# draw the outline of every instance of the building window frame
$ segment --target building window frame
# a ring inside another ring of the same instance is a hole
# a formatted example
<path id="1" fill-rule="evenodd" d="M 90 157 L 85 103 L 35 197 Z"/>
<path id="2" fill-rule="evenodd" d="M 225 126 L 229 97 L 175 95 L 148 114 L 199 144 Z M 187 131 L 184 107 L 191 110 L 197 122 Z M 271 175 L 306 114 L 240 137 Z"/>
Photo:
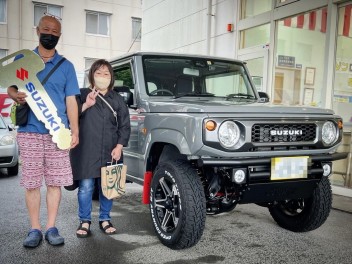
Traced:
<path id="1" fill-rule="evenodd" d="M 141 18 L 133 17 L 132 18 L 132 39 L 136 41 L 141 41 L 141 32 L 142 20 Z"/>
<path id="2" fill-rule="evenodd" d="M 294 2 L 301 1 L 299 0 L 276 0 L 275 6 L 276 8 L 279 7 L 289 4 L 293 3 Z"/>
<path id="3" fill-rule="evenodd" d="M 59 18 L 62 19 L 62 14 L 63 14 L 62 10 L 62 6 L 59 5 L 49 4 L 38 2 L 33 2 L 34 6 L 33 7 L 33 22 L 35 27 L 37 26 L 39 22 L 41 17 L 44 16 L 44 13 L 47 13 Z"/>
<path id="4" fill-rule="evenodd" d="M 8 50 L 6 49 L 1 49 L 0 47 L 0 59 L 6 57 L 8 54 Z"/>
<path id="5" fill-rule="evenodd" d="M 3 13 L 0 12 L 0 24 L 7 24 L 7 9 L 8 3 L 7 5 L 7 0 L 1 0 L 1 2 L 2 2 L 4 6 L 3 6 L 4 8 L 3 9 L 1 8 L 0 10 L 3 10 Z M 3 15 L 3 19 L 2 17 Z"/>
<path id="6" fill-rule="evenodd" d="M 85 57 L 84 59 L 85 69 L 89 69 L 93 63 L 97 60 L 99 59 L 97 58 L 89 57 Z"/>
<path id="7" fill-rule="evenodd" d="M 111 20 L 110 18 L 112 14 L 110 13 L 102 12 L 98 11 L 86 10 L 86 28 L 85 33 L 91 35 L 101 36 L 108 37 L 110 36 L 111 29 Z M 94 32 L 88 32 L 88 16 L 97 16 L 96 23 L 96 31 Z M 101 21 L 100 16 L 106 16 L 106 34 L 100 30 L 100 25 Z"/>

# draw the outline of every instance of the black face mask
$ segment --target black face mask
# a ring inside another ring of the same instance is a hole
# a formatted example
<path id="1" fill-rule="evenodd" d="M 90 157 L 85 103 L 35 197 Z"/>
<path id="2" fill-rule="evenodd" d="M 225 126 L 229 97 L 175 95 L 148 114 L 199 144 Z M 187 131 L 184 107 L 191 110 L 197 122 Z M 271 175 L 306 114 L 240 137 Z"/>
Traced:
<path id="1" fill-rule="evenodd" d="M 40 33 L 40 38 L 39 40 L 41 44 L 45 49 L 50 50 L 55 48 L 58 42 L 59 38 L 60 37 L 50 34 Z"/>

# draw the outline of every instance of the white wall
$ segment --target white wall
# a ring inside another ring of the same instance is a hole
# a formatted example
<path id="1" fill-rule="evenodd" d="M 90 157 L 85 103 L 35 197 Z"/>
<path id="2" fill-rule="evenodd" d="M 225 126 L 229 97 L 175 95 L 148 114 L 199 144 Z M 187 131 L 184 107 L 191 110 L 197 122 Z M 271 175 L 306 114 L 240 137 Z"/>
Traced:
<path id="1" fill-rule="evenodd" d="M 149 0 L 143 2 L 142 45 L 141 49 L 148 51 L 155 51 L 185 53 L 206 54 L 207 26 L 207 21 L 209 17 L 207 14 L 208 0 L 194 0 L 190 1 L 186 0 Z M 210 38 L 211 36 L 210 55 L 230 57 L 234 57 L 235 43 L 235 32 L 227 32 L 227 24 L 234 23 L 235 11 L 234 0 L 212 0 L 211 31 Z"/>

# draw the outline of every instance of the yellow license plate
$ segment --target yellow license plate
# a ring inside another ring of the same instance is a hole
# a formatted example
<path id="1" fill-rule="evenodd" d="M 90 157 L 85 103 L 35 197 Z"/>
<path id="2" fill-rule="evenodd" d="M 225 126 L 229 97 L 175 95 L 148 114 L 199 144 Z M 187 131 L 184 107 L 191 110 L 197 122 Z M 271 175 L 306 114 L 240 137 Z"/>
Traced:
<path id="1" fill-rule="evenodd" d="M 308 158 L 310 157 L 306 156 L 300 156 L 298 157 L 280 157 L 272 158 L 271 161 L 271 180 L 282 180 L 302 178 L 307 178 Z"/>

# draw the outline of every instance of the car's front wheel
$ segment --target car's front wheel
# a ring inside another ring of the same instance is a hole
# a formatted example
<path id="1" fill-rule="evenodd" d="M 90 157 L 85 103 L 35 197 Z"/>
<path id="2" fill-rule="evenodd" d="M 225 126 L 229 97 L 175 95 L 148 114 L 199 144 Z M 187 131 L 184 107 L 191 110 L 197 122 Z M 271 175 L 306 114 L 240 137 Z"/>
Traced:
<path id="1" fill-rule="evenodd" d="M 309 198 L 305 199 L 289 200 L 279 202 L 277 205 L 269 207 L 269 211 L 275 221 L 283 228 L 296 232 L 304 232 L 313 230 L 321 226 L 326 220 L 330 212 L 332 203 L 332 194 L 330 181 L 327 177 L 323 177 Z"/>
<path id="2" fill-rule="evenodd" d="M 153 224 L 157 235 L 161 242 L 168 247 L 174 249 L 179 249 L 188 248 L 196 244 L 202 236 L 205 225 L 206 211 L 206 203 L 204 190 L 199 177 L 195 169 L 191 167 L 189 163 L 183 160 L 173 161 L 169 160 L 158 165 L 152 179 L 150 193 L 150 210 Z"/>

